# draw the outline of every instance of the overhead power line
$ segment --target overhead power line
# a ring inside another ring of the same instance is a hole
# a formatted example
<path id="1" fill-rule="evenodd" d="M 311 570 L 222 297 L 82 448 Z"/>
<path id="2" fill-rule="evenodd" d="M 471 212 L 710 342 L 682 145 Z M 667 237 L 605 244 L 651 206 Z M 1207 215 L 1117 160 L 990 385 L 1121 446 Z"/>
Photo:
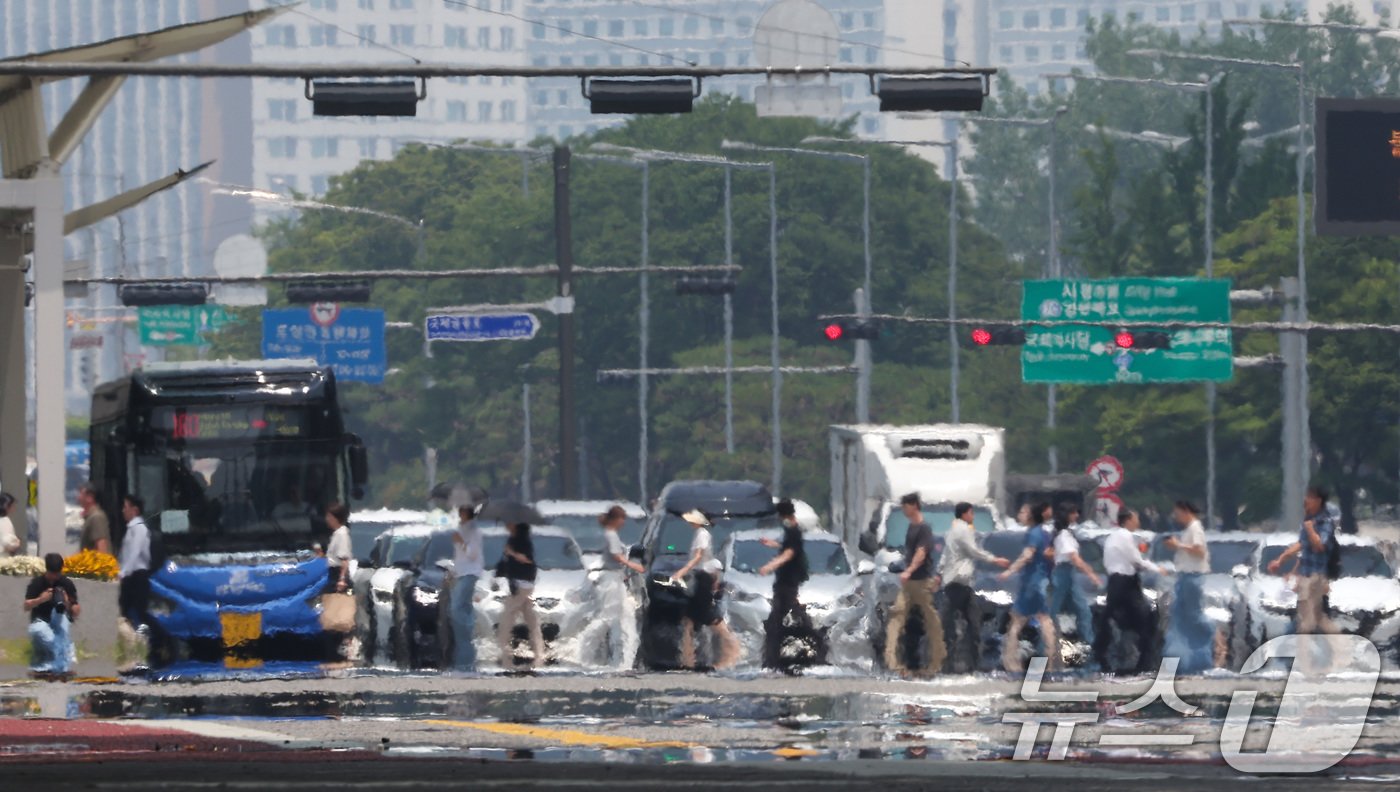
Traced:
<path id="1" fill-rule="evenodd" d="M 94 284 L 166 284 L 185 283 L 240 284 L 291 282 L 367 280 L 420 280 L 473 279 L 507 277 L 558 277 L 558 268 L 551 265 L 535 267 L 444 270 L 413 270 L 407 269 L 296 273 L 269 273 L 261 275 L 235 276 L 148 277 L 126 276 L 65 279 L 64 283 L 73 285 Z M 601 267 L 573 267 L 572 272 L 577 275 L 599 275 L 649 273 L 738 273 L 742 267 L 726 265 L 701 265 L 697 266 Z"/>

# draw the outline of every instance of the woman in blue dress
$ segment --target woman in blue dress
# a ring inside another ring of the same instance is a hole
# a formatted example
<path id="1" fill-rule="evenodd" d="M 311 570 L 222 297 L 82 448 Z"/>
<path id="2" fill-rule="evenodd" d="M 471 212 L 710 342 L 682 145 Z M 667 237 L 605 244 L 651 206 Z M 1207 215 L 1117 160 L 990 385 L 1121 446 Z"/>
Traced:
<path id="1" fill-rule="evenodd" d="M 1021 573 L 1006 633 L 1003 637 L 1002 666 L 1010 673 L 1021 673 L 1025 669 L 1020 654 L 1019 636 L 1029 618 L 1035 618 L 1040 628 L 1049 670 L 1058 670 L 1060 666 L 1060 650 L 1054 622 L 1049 613 L 1048 591 L 1053 561 L 1051 538 L 1053 510 L 1050 504 L 1041 502 L 1032 507 L 1033 524 L 1026 532 L 1024 548 L 1021 554 L 997 579 L 1005 581 L 1015 574 Z"/>

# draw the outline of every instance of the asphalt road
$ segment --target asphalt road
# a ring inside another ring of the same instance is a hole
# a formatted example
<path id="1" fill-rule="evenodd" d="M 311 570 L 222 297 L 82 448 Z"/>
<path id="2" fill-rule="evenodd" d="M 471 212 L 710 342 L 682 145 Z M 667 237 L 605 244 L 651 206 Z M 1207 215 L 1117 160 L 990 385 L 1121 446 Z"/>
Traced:
<path id="1" fill-rule="evenodd" d="M 235 789 L 275 780 L 288 789 L 438 786 L 470 781 L 473 788 L 540 783 L 561 788 L 608 786 L 623 788 L 841 786 L 959 789 L 1023 788 L 1031 778 L 1054 789 L 1181 789 L 1185 783 L 1209 789 L 1242 779 L 1221 760 L 1220 730 L 1233 693 L 1248 689 L 1260 693 L 1246 748 L 1265 746 L 1286 677 L 1200 677 L 1178 680 L 1174 690 L 1197 712 L 1188 718 L 1158 702 L 1136 712 L 1122 713 L 1154 680 L 1068 677 L 1045 683 L 1046 692 L 1091 694 L 1092 702 L 1024 702 L 1020 680 L 1002 676 L 949 676 L 919 681 L 832 674 L 823 676 L 652 674 L 619 676 L 558 673 L 470 678 L 337 671 L 329 676 L 186 682 L 11 683 L 0 687 L 0 778 L 10 781 L 111 788 L 194 788 L 212 785 Z M 1381 680 L 1360 743 L 1347 760 L 1307 788 L 1400 781 L 1390 758 L 1400 756 L 1400 676 Z M 1079 717 L 1059 762 L 1050 758 L 1053 726 L 1039 731 L 1029 761 L 1012 760 L 1022 727 L 1006 715 L 1026 711 Z M 1144 745 L 1104 744 L 1107 735 Z M 1151 745 L 1166 734 L 1186 743 Z M 1269 780 L 1270 785 L 1292 788 L 1294 781 Z"/>

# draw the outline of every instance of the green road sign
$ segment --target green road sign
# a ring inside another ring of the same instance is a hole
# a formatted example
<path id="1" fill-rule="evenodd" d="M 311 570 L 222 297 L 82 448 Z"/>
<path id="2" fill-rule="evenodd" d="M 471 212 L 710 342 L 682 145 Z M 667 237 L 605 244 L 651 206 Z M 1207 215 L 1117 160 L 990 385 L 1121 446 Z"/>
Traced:
<path id="1" fill-rule="evenodd" d="M 181 345 L 197 345 L 205 343 L 204 334 L 219 329 L 231 320 L 223 306 L 215 305 L 196 306 L 166 306 L 144 307 L 139 310 L 139 331 L 141 344 L 152 346 Z"/>
<path id="2" fill-rule="evenodd" d="M 1161 330 L 1170 336 L 1170 349 L 1124 349 L 1116 343 L 1120 322 L 1230 322 L 1229 280 L 1183 278 L 1132 278 L 1101 280 L 1049 280 L 1024 282 L 1022 320 L 1065 322 L 1065 327 L 1029 328 L 1022 352 L 1023 381 L 1030 383 L 1059 383 L 1090 384 L 1228 381 L 1233 374 L 1233 347 L 1231 330 L 1212 328 Z M 1129 329 L 1136 336 L 1154 331 L 1151 327 Z"/>

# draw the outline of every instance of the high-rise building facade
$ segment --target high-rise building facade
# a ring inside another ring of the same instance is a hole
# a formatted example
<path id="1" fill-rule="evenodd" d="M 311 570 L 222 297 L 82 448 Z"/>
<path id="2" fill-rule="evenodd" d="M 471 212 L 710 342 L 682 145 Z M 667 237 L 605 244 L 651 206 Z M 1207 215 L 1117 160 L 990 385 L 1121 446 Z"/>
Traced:
<path id="1" fill-rule="evenodd" d="M 390 159 L 402 146 L 412 142 L 447 143 L 457 140 L 513 142 L 526 138 L 525 79 L 480 77 L 432 80 L 414 118 L 338 118 L 313 116 L 302 79 L 254 79 L 252 93 L 254 185 L 261 189 L 317 195 L 324 193 L 333 177 L 351 169 L 362 160 Z M 309 0 L 253 31 L 252 60 L 258 63 L 389 63 L 422 62 L 520 66 L 525 64 L 521 0 Z M 279 4 L 270 0 L 256 0 L 257 7 Z"/>
<path id="2" fill-rule="evenodd" d="M 135 78 L 127 79 L 62 169 L 68 209 L 90 205 L 177 171 L 216 159 L 208 176 L 230 180 L 249 168 L 244 141 L 248 136 L 246 88 L 235 81 L 204 82 L 173 78 Z M 86 263 L 86 269 L 96 275 L 181 275 L 208 272 L 219 240 L 248 228 L 246 212 L 211 195 L 206 185 L 190 183 L 159 193 L 132 209 L 69 235 L 65 241 L 65 258 Z M 0 57 L 12 57 L 94 43 L 247 10 L 247 0 L 0 0 Z M 89 389 L 95 384 L 119 376 L 143 360 L 129 313 L 121 310 L 113 287 L 93 287 L 86 299 L 69 301 L 71 351 L 65 396 L 69 412 L 86 415 Z M 48 128 L 52 129 L 85 85 L 83 79 L 68 79 L 48 84 L 43 92 Z M 214 58 L 224 60 L 246 58 L 246 35 L 204 53 L 182 57 L 187 61 Z"/>

